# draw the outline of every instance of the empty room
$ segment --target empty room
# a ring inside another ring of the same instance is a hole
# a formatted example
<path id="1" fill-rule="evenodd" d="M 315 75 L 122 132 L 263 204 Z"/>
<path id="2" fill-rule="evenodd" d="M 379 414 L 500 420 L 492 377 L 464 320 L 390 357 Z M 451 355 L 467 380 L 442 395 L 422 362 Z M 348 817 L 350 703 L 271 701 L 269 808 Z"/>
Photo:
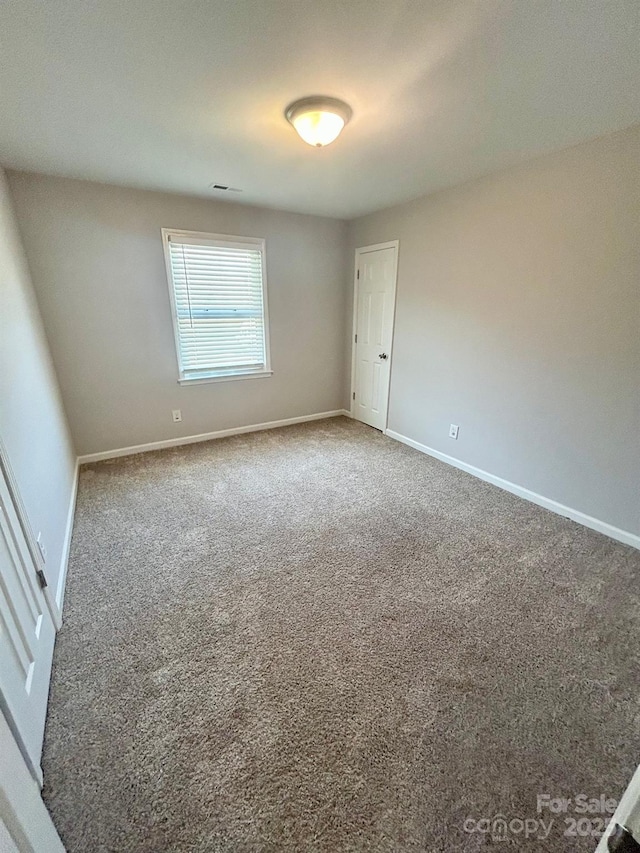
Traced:
<path id="1" fill-rule="evenodd" d="M 483 850 L 640 852 L 640 4 L 635 0 L 182 0 L 3 1 L 0 13 L 0 850 L 7 853 L 349 853 L 478 853 Z"/>

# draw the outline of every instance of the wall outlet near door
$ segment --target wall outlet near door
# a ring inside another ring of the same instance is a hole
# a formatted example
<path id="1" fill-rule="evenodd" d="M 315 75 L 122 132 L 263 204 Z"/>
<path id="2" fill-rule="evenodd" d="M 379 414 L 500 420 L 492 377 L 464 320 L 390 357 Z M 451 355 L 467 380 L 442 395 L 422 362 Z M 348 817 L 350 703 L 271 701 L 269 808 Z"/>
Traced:
<path id="1" fill-rule="evenodd" d="M 175 410 L 172 410 L 172 418 L 173 422 L 177 423 L 182 421 L 182 416 L 180 408 Z"/>
<path id="2" fill-rule="evenodd" d="M 459 426 L 454 424 L 450 424 L 449 433 L 449 437 L 456 440 L 458 439 L 459 427 Z"/>
<path id="3" fill-rule="evenodd" d="M 47 551 L 42 539 L 42 532 L 38 532 L 37 539 L 36 541 L 44 563 L 46 561 L 47 555 Z"/>

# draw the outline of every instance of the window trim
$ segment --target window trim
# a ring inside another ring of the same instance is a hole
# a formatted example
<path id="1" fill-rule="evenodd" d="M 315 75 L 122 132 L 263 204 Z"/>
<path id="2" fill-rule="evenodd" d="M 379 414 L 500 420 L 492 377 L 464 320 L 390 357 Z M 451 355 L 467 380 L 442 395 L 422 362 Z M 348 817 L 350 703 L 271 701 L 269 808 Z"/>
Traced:
<path id="1" fill-rule="evenodd" d="M 274 375 L 271 366 L 269 313 L 266 254 L 266 240 L 262 238 L 227 235 L 170 228 L 162 228 L 161 231 L 174 339 L 175 353 L 178 371 L 178 383 L 182 385 L 190 385 L 246 379 L 265 378 Z M 199 245 L 213 244 L 218 245 L 222 243 L 233 248 L 259 247 L 262 258 L 262 284 L 265 361 L 264 368 L 259 370 L 211 371 L 211 375 L 205 375 L 194 377 L 185 377 L 180 360 L 180 339 L 177 315 L 175 290 L 171 271 L 170 246 L 170 237 L 179 240 L 187 240 Z"/>

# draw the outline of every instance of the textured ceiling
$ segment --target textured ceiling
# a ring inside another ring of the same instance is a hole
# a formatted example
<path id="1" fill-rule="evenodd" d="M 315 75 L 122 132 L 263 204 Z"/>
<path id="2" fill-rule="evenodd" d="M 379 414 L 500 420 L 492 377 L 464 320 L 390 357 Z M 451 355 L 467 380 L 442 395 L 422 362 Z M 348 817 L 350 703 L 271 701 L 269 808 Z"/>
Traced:
<path id="1" fill-rule="evenodd" d="M 4 166 L 134 186 L 214 196 L 209 186 L 213 181 L 242 188 L 231 200 L 348 218 L 399 202 L 640 121 L 640 2 L 636 0 L 424 0 L 170 0 L 4 0 L 0 6 L 0 161 Z M 317 93 L 339 97 L 351 103 L 355 117 L 334 145 L 317 151 L 303 143 L 283 117 L 284 107 L 295 98 Z"/>

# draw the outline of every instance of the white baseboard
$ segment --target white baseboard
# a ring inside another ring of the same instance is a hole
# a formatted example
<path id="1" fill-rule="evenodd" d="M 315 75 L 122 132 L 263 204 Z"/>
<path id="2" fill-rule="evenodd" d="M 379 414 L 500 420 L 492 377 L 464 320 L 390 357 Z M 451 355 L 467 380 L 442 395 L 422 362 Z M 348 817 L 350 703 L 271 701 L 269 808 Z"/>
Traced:
<path id="1" fill-rule="evenodd" d="M 223 438 L 234 435 L 266 430 L 317 420 L 350 415 L 346 410 L 340 409 L 325 412 L 232 428 L 206 433 L 170 439 L 78 456 L 78 465 L 156 450 Z"/>
<path id="2" fill-rule="evenodd" d="M 548 498 L 534 492 L 425 445 L 392 430 L 386 429 L 385 434 L 389 437 L 450 465 L 466 472 L 478 478 L 560 515 L 567 517 L 576 522 L 630 546 L 640 549 L 640 536 L 624 530 Z"/>
<path id="3" fill-rule="evenodd" d="M 61 562 L 55 599 L 61 618 L 63 606 L 65 589 L 74 519 L 78 485 L 79 469 L 79 460 L 76 461 L 73 484 L 69 504 L 64 538 L 63 543 Z"/>

